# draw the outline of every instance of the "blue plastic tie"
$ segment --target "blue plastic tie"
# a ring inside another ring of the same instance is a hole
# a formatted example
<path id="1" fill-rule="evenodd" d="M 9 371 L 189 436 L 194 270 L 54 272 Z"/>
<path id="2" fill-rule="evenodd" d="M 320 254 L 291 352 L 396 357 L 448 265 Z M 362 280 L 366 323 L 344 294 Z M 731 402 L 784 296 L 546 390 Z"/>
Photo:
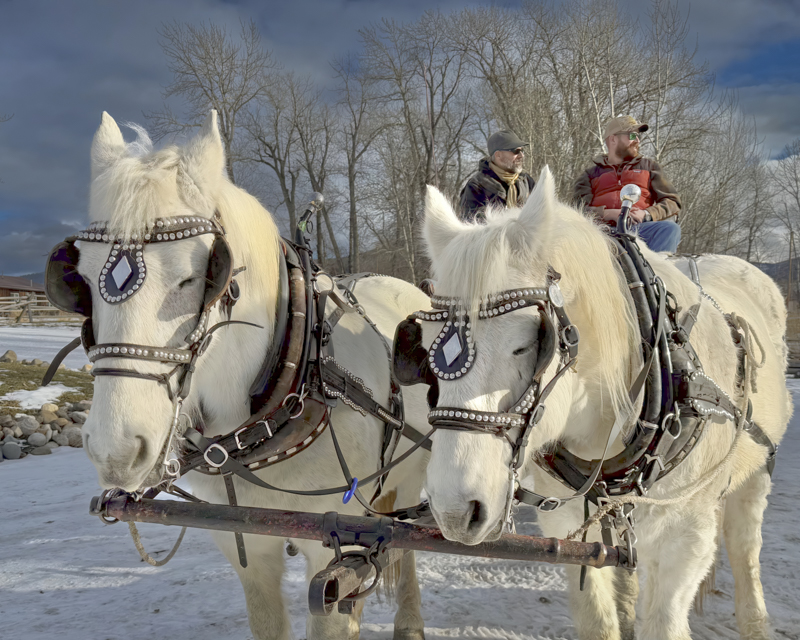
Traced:
<path id="1" fill-rule="evenodd" d="M 353 478 L 351 486 L 349 490 L 344 494 L 343 499 L 343 503 L 346 504 L 350 501 L 354 494 L 357 488 L 358 482 L 358 478 Z"/>

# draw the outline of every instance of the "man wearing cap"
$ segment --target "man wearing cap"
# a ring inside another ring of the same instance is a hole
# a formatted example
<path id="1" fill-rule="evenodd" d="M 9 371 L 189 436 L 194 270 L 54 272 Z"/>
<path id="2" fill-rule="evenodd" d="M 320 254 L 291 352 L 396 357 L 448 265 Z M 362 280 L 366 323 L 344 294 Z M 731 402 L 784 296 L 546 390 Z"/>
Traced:
<path id="1" fill-rule="evenodd" d="M 654 251 L 676 252 L 682 231 L 677 223 L 677 216 L 681 208 L 680 198 L 660 166 L 655 160 L 639 155 L 640 134 L 648 130 L 648 125 L 639 122 L 631 116 L 619 116 L 607 121 L 603 136 L 608 150 L 608 155 L 599 155 L 593 159 L 594 164 L 582 174 L 575 184 L 574 199 L 578 205 L 583 205 L 585 213 L 593 215 L 612 226 L 616 226 L 621 206 L 620 191 L 626 184 L 635 184 L 641 188 L 641 198 L 633 206 L 629 215 L 640 238 Z"/>
<path id="2" fill-rule="evenodd" d="M 489 156 L 480 159 L 478 171 L 470 177 L 461 192 L 459 217 L 466 222 L 485 222 L 485 211 L 488 206 L 503 208 L 523 206 L 535 186 L 533 178 L 521 169 L 524 157 L 524 147 L 530 146 L 509 130 L 495 132 L 488 140 Z"/>

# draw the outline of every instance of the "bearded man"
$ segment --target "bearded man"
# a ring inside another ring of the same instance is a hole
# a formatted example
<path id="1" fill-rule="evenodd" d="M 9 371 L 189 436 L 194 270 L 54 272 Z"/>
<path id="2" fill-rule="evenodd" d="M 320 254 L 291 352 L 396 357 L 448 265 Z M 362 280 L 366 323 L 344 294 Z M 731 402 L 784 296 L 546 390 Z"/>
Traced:
<path id="1" fill-rule="evenodd" d="M 620 191 L 626 184 L 635 184 L 641 188 L 641 198 L 633 206 L 629 214 L 634 229 L 652 251 L 676 252 L 682 231 L 676 220 L 681 208 L 680 198 L 658 163 L 652 159 L 642 157 L 639 153 L 640 137 L 649 127 L 630 116 L 620 116 L 608 121 L 603 132 L 608 154 L 596 156 L 593 160 L 594 164 L 583 173 L 575 184 L 574 199 L 577 205 L 583 205 L 585 213 L 596 217 L 608 225 L 615 226 L 621 211 Z"/>
<path id="2" fill-rule="evenodd" d="M 461 192 L 460 199 L 459 217 L 466 222 L 484 222 L 486 209 L 490 206 L 502 208 L 515 207 L 522 207 L 535 186 L 534 178 L 522 170 L 524 155 L 524 147 L 530 146 L 509 130 L 501 130 L 491 135 L 487 142 L 489 155 L 479 161 L 478 171 L 470 177 Z"/>

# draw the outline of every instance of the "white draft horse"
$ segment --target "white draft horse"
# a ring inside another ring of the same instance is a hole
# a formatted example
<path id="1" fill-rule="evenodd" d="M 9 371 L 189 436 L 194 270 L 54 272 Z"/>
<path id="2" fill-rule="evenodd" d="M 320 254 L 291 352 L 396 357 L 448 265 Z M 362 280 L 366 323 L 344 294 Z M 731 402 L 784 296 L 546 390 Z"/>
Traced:
<path id="1" fill-rule="evenodd" d="M 198 363 L 183 411 L 190 416 L 202 415 L 206 438 L 229 432 L 249 417 L 249 389 L 271 343 L 275 325 L 280 236 L 273 219 L 257 200 L 228 181 L 216 114 L 213 110 L 199 133 L 184 146 L 155 151 L 142 130 L 137 141 L 127 145 L 115 121 L 105 112 L 93 142 L 90 217 L 127 236 L 149 232 L 156 218 L 188 216 L 210 219 L 218 210 L 232 253 L 234 267 L 246 269 L 236 276 L 241 296 L 233 310 L 233 319 L 261 325 L 264 329 L 234 324 L 218 330 Z M 179 346 L 199 320 L 212 237 L 200 235 L 176 242 L 153 243 L 144 247 L 148 277 L 135 297 L 112 306 L 101 297 L 97 284 L 110 248 L 99 243 L 81 242 L 78 272 L 91 285 L 95 342 Z M 130 377 L 97 377 L 92 411 L 83 429 L 85 450 L 96 467 L 101 486 L 136 491 L 162 459 L 174 408 L 163 385 Z M 249 566 L 240 567 L 232 533 L 215 533 L 212 537 L 239 574 L 245 593 L 250 626 L 257 640 L 287 640 L 293 635 L 281 592 L 284 540 L 275 537 L 244 535 Z M 374 391 L 376 400 L 387 406 L 390 389 L 390 370 L 384 343 L 358 313 L 345 313 L 332 336 L 336 360 Z M 260 479 L 283 488 L 306 490 L 341 486 L 344 477 L 327 428 L 309 448 L 292 458 L 257 472 Z M 384 425 L 339 403 L 331 414 L 336 433 L 353 477 L 366 477 L 377 469 L 384 433 Z M 359 280 L 355 293 L 369 316 L 389 341 L 399 320 L 428 299 L 410 284 L 388 277 Z M 341 494 L 318 497 L 294 496 L 259 488 L 234 477 L 239 505 L 315 512 L 338 511 L 362 516 L 364 512 L 355 499 L 344 505 Z M 401 562 L 394 638 L 423 639 L 423 623 L 413 554 L 408 553 Z M 397 505 L 408 506 L 418 503 L 427 454 L 420 450 L 389 474 L 383 495 L 396 494 Z M 308 640 L 358 638 L 360 609 L 352 615 L 308 616 Z M 188 479 L 195 494 L 208 502 L 228 504 L 222 478 L 194 473 Z M 333 553 L 315 541 L 293 540 L 306 557 L 308 580 L 327 565 Z M 406 417 L 410 424 L 425 425 L 424 399 L 406 392 Z M 171 368 L 171 363 L 132 362 L 139 371 L 162 375 Z M 130 360 L 104 359 L 103 366 L 131 367 Z M 215 306 L 208 325 L 228 319 Z M 404 438 L 397 450 L 398 455 L 410 448 Z"/>
<path id="2" fill-rule="evenodd" d="M 545 168 L 531 197 L 521 210 L 489 212 L 486 225 L 461 223 L 442 194 L 429 186 L 424 231 L 439 296 L 461 300 L 470 312 L 475 358 L 468 375 L 439 381 L 439 406 L 487 412 L 507 412 L 525 390 L 534 371 L 540 316 L 534 306 L 482 320 L 477 312 L 491 293 L 545 285 L 549 265 L 560 273 L 565 311 L 581 333 L 576 366 L 557 381 L 540 422 L 532 430 L 520 482 L 543 496 L 566 497 L 574 492 L 539 468 L 532 457 L 557 442 L 582 459 L 599 461 L 611 427 L 620 412 L 638 417 L 628 398 L 628 386 L 642 366 L 641 339 L 625 280 L 615 258 L 609 236 L 580 213 L 556 201 L 553 178 Z M 638 636 L 650 640 L 687 640 L 690 636 L 688 616 L 696 591 L 714 563 L 719 519 L 723 519 L 726 546 L 736 583 L 736 619 L 743 639 L 767 639 L 768 624 L 760 577 L 761 524 L 771 484 L 765 465 L 767 450 L 742 431 L 730 457 L 731 465 L 694 495 L 676 504 L 657 504 L 696 487 L 731 452 L 737 425 L 709 423 L 693 451 L 668 475 L 658 480 L 646 496 L 655 503 L 638 505 L 635 511 L 639 561 L 646 575 Z M 511 448 L 506 440 L 484 433 L 454 430 L 436 432 L 426 484 L 433 512 L 446 537 L 471 544 L 498 536 L 507 502 Z M 775 444 L 781 439 L 793 410 L 784 375 L 787 353 L 783 338 L 787 313 L 778 287 L 760 270 L 732 256 L 708 256 L 698 259 L 701 284 L 724 312 L 735 312 L 749 323 L 762 346 L 765 359 L 752 392 L 753 419 Z M 736 399 L 737 350 L 723 314 L 672 261 L 643 247 L 644 256 L 684 310 L 700 301 L 700 311 L 690 339 L 706 372 L 732 398 Z M 633 637 L 637 582 L 614 590 L 621 569 L 588 569 L 584 591 L 579 590 L 579 567 L 567 567 L 573 616 L 580 639 L 611 640 Z M 584 522 L 582 498 L 538 517 L 545 536 L 565 537 Z M 436 336 L 442 323 L 423 323 L 425 346 Z M 543 385 L 552 378 L 559 363 L 553 362 L 543 376 Z M 618 437 L 608 454 L 614 456 L 624 448 Z M 599 540 L 596 527 L 589 534 Z"/>

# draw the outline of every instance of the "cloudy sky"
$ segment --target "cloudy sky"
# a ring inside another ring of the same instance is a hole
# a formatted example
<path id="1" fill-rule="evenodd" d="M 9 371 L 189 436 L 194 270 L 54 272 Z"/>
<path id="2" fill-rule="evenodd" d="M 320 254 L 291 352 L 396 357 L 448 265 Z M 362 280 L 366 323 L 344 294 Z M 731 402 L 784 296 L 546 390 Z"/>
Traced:
<path id="1" fill-rule="evenodd" d="M 161 90 L 171 80 L 158 41 L 157 27 L 170 20 L 224 23 L 237 32 L 240 19 L 255 19 L 265 42 L 285 67 L 319 75 L 328 73 L 328 60 L 358 48 L 358 29 L 385 17 L 405 21 L 415 20 L 427 9 L 453 10 L 485 3 L 450 0 L 438 2 L 415 0 L 193 0 L 0 0 L 0 114 L 14 115 L 10 121 L 0 124 L 0 274 L 11 275 L 42 271 L 49 248 L 86 222 L 90 142 L 104 109 L 118 121 L 144 122 L 142 113 L 162 106 Z M 684 4 L 700 60 L 707 60 L 720 88 L 737 90 L 742 111 L 754 117 L 768 153 L 776 157 L 787 142 L 800 136 L 800 0 L 700 0 Z M 620 0 L 633 14 L 643 14 L 648 4 L 639 0 Z M 516 0 L 494 3 L 516 7 Z"/>

